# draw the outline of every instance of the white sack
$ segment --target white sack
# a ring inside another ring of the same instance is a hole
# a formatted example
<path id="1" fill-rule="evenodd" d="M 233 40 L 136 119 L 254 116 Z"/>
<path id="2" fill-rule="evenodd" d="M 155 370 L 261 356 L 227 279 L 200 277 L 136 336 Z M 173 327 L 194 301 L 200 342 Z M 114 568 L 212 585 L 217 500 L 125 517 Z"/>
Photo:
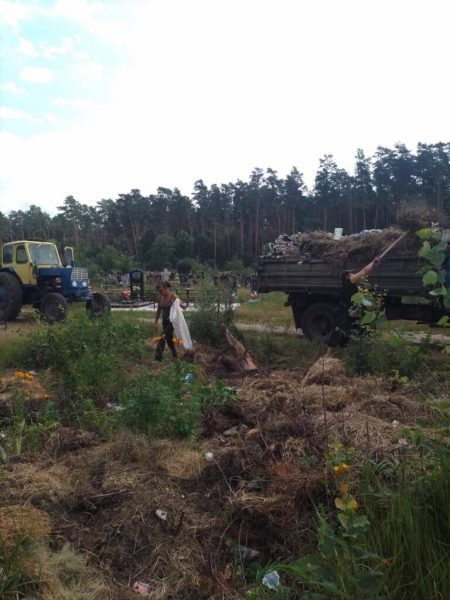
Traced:
<path id="1" fill-rule="evenodd" d="M 179 298 L 176 298 L 172 305 L 170 309 L 170 320 L 173 326 L 176 338 L 183 340 L 183 347 L 187 350 L 191 349 L 193 346 L 188 327 L 181 308 Z"/>

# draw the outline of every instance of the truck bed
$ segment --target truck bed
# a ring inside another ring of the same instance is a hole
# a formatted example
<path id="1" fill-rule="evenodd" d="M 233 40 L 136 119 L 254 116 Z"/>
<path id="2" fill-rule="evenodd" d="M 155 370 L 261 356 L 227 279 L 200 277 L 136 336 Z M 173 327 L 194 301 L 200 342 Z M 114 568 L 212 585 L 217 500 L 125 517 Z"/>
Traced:
<path id="1" fill-rule="evenodd" d="M 260 257 L 257 268 L 257 290 L 261 292 L 280 291 L 305 293 L 312 294 L 316 293 L 334 295 L 338 295 L 341 288 L 341 281 L 340 276 L 343 271 L 349 269 L 357 271 L 367 264 L 348 261 L 342 264 L 333 264 L 320 259 L 310 259 L 286 256 L 274 257 Z M 418 272 L 423 263 L 418 256 L 404 257 L 387 256 L 379 266 L 375 268 L 369 279 L 370 284 L 394 297 L 415 296 L 422 296 L 427 294 L 422 282 L 422 277 Z"/>

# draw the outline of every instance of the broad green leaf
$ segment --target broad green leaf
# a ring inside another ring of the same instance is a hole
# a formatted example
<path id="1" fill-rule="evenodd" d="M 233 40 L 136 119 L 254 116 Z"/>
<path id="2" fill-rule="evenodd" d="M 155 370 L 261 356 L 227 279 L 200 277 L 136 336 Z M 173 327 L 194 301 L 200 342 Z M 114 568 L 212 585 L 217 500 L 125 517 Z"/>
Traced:
<path id="1" fill-rule="evenodd" d="M 437 323 L 437 325 L 441 327 L 445 327 L 448 323 L 449 321 L 449 317 L 450 316 L 446 315 L 442 317 L 441 318 Z"/>
<path id="2" fill-rule="evenodd" d="M 369 308 L 373 306 L 373 301 L 368 298 L 364 296 L 363 295 L 362 301 L 362 305 Z"/>
<path id="3" fill-rule="evenodd" d="M 447 294 L 447 290 L 444 288 L 437 288 L 430 291 L 429 294 L 433 296 L 444 296 Z"/>
<path id="4" fill-rule="evenodd" d="M 431 250 L 431 246 L 429 242 L 428 241 L 424 241 L 423 244 L 418 253 L 420 257 L 424 257 L 425 258 L 430 254 Z"/>
<path id="5" fill-rule="evenodd" d="M 423 276 L 422 280 L 424 285 L 433 285 L 437 282 L 438 278 L 437 274 L 434 270 L 430 270 Z"/>
<path id="6" fill-rule="evenodd" d="M 376 319 L 376 313 L 371 311 L 368 311 L 363 317 L 360 323 L 362 325 L 367 325 L 373 323 Z"/>
<path id="7" fill-rule="evenodd" d="M 362 293 L 358 292 L 351 297 L 352 304 L 353 303 L 357 305 L 361 305 L 364 297 Z"/>
<path id="8" fill-rule="evenodd" d="M 416 234 L 420 239 L 425 240 L 427 240 L 431 238 L 432 237 L 431 233 L 432 234 L 431 228 L 424 228 L 417 231 L 416 230 Z"/>
<path id="9" fill-rule="evenodd" d="M 390 346 L 395 347 L 400 347 L 404 345 L 404 343 L 402 339 L 399 336 L 395 335 L 391 335 L 387 338 L 387 342 Z"/>

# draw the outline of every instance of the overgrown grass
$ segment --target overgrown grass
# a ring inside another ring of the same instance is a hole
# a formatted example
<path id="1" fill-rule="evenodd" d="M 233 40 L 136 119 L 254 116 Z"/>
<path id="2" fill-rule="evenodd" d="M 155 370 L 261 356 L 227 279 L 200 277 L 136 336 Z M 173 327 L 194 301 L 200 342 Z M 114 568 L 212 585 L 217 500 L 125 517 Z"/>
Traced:
<path id="1" fill-rule="evenodd" d="M 325 351 L 322 344 L 310 342 L 303 338 L 295 335 L 266 332 L 258 332 L 246 331 L 243 335 L 245 344 L 249 351 L 253 353 L 259 363 L 264 366 L 269 368 L 274 367 L 305 366 L 309 366 L 319 358 Z"/>
<path id="2" fill-rule="evenodd" d="M 385 464 L 368 465 L 364 471 L 361 486 L 363 497 L 363 508 L 371 524 L 367 536 L 367 545 L 384 557 L 388 566 L 387 580 L 382 592 L 391 600 L 423 600 L 450 598 L 450 450 L 443 446 L 431 451 L 425 447 L 421 461 L 400 465 L 393 474 L 384 475 Z"/>
<path id="3" fill-rule="evenodd" d="M 272 292 L 265 294 L 261 294 L 255 299 L 247 302 L 239 307 L 235 311 L 235 317 L 236 323 L 241 323 L 260 324 L 269 327 L 293 327 L 293 318 L 291 308 L 284 306 L 287 296 L 284 292 Z"/>
<path id="4" fill-rule="evenodd" d="M 149 325 L 135 320 L 130 320 L 121 315 L 107 315 L 97 320 L 90 320 L 84 312 L 78 312 L 65 322 L 52 325 L 39 324 L 26 336 L 21 337 L 0 349 L 0 366 L 7 367 L 51 371 L 52 380 L 57 392 L 71 398 L 79 399 L 89 397 L 95 400 L 106 401 L 115 396 L 127 377 L 124 367 L 130 363 L 139 363 L 148 351 L 145 340 L 149 333 Z"/>

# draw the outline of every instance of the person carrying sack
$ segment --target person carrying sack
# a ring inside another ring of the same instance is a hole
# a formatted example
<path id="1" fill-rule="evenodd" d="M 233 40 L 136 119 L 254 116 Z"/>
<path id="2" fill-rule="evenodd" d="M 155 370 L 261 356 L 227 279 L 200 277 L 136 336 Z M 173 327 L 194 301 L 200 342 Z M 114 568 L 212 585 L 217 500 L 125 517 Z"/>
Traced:
<path id="1" fill-rule="evenodd" d="M 155 330 L 157 329 L 159 318 L 162 316 L 163 333 L 158 342 L 155 353 L 155 360 L 162 361 L 162 358 L 166 343 L 171 351 L 174 359 L 177 359 L 177 352 L 173 337 L 174 335 L 174 328 L 170 318 L 171 309 L 175 301 L 178 300 L 178 296 L 170 291 L 171 284 L 168 282 L 163 282 L 156 288 L 160 295 L 159 294 L 158 305 L 154 325 Z M 179 301 L 179 304 L 182 309 L 186 309 L 186 304 Z"/>

